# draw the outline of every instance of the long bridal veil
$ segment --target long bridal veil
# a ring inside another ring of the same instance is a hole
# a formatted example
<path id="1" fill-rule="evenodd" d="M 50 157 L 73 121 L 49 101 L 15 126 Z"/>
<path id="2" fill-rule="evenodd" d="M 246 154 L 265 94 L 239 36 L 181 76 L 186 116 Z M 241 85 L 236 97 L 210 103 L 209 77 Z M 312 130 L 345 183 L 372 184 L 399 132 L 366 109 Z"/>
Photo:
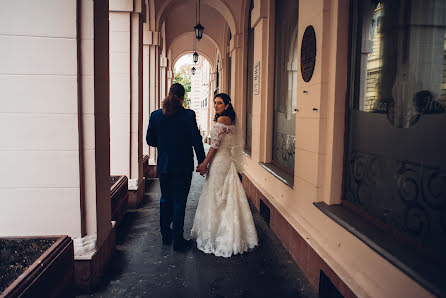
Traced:
<path id="1" fill-rule="evenodd" d="M 237 172 L 242 173 L 244 170 L 244 160 L 243 156 L 244 142 L 244 138 L 240 122 L 237 117 L 235 120 L 234 127 L 234 135 L 233 142 L 231 145 L 231 157 L 234 164 L 236 168 Z"/>

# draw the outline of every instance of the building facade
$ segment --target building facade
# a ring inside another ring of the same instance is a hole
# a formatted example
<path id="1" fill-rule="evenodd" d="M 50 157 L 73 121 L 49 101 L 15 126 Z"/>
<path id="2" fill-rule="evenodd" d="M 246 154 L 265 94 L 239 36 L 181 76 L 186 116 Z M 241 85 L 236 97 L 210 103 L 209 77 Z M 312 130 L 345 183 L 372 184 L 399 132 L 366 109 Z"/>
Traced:
<path id="1" fill-rule="evenodd" d="M 441 0 L 376 0 L 370 1 L 348 0 L 275 0 L 202 0 L 201 21 L 206 30 L 195 50 L 209 61 L 209 78 L 197 106 L 201 130 L 208 134 L 213 122 L 213 95 L 220 92 L 229 93 L 245 135 L 245 167 L 243 183 L 248 196 L 315 288 L 322 292 L 329 283 L 344 297 L 429 297 L 445 295 L 443 267 L 446 241 L 446 142 L 443 133 L 446 126 L 446 2 Z M 13 2 L 0 0 L 0 85 L 1 111 L 0 184 L 2 207 L 0 211 L 0 236 L 67 234 L 75 239 L 75 254 L 78 260 L 89 260 L 100 253 L 103 267 L 113 250 L 113 226 L 110 215 L 109 176 L 117 174 L 126 175 L 135 201 L 141 196 L 143 156 L 148 155 L 149 167 L 156 167 L 156 150 L 146 145 L 144 139 L 150 113 L 159 108 L 173 79 L 173 65 L 182 55 L 193 52 L 192 29 L 195 24 L 195 1 L 153 0 L 127 1 L 47 1 L 36 3 Z"/>

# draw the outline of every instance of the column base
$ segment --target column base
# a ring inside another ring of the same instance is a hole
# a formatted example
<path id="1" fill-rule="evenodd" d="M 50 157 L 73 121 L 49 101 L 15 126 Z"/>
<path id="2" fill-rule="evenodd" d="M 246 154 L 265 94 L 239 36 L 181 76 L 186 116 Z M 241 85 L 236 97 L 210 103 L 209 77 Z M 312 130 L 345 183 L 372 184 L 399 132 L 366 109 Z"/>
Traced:
<path id="1" fill-rule="evenodd" d="M 148 165 L 147 170 L 147 175 L 145 175 L 146 180 L 148 178 L 155 178 L 159 177 L 157 175 L 156 165 Z"/>
<path id="2" fill-rule="evenodd" d="M 148 155 L 144 155 L 143 158 L 143 174 L 144 178 L 148 178 L 148 173 L 149 175 L 148 168 L 149 164 L 148 163 L 149 158 Z"/>
<path id="3" fill-rule="evenodd" d="M 117 224 L 119 224 L 123 218 L 127 211 L 128 207 L 128 180 L 126 176 L 112 176 L 111 179 L 117 180 L 111 187 L 111 217 L 112 221 L 116 221 Z"/>
<path id="4" fill-rule="evenodd" d="M 80 256 L 75 256 L 74 261 L 74 281 L 77 293 L 90 293 L 95 290 L 102 275 L 105 267 L 109 261 L 115 248 L 116 243 L 115 222 L 112 222 L 113 226 L 108 236 L 99 248 L 98 247 L 92 251 Z"/>
<path id="5" fill-rule="evenodd" d="M 144 193 L 144 186 L 145 184 L 143 179 L 140 184 L 138 186 L 137 190 L 128 190 L 128 207 L 131 208 L 138 208 L 142 201 Z"/>

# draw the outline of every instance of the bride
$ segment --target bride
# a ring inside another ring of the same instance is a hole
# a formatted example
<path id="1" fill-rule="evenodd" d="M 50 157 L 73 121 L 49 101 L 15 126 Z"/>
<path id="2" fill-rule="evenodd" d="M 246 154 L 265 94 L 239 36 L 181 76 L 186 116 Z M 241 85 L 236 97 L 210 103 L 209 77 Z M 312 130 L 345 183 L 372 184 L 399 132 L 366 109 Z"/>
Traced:
<path id="1" fill-rule="evenodd" d="M 230 96 L 221 92 L 214 97 L 214 104 L 216 115 L 214 121 L 216 121 L 211 132 L 211 147 L 204 161 L 198 166 L 196 171 L 205 174 L 209 163 L 209 169 L 198 204 L 190 237 L 196 239 L 198 249 L 206 253 L 212 253 L 217 256 L 228 257 L 234 254 L 240 254 L 258 245 L 258 238 L 248 202 L 237 172 L 242 170 L 242 154 L 243 140 L 241 130 L 231 103 Z"/>

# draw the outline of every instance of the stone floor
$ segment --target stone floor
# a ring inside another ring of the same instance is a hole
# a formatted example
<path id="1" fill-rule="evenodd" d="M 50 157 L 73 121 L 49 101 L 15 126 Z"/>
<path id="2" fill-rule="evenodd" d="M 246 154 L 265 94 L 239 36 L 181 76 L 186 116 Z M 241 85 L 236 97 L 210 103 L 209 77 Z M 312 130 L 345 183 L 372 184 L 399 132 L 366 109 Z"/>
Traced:
<path id="1" fill-rule="evenodd" d="M 158 179 L 147 181 L 144 199 L 139 209 L 129 211 L 118 229 L 116 250 L 110 264 L 107 268 L 97 292 L 87 297 L 317 297 L 316 293 L 280 242 L 255 209 L 252 210 L 259 238 L 259 247 L 250 252 L 228 258 L 217 257 L 205 254 L 194 247 L 186 252 L 175 252 L 171 247 L 162 245 L 159 230 L 159 186 Z M 185 228 L 186 237 L 192 226 L 193 220 L 204 178 L 194 173 L 186 211 Z"/>

